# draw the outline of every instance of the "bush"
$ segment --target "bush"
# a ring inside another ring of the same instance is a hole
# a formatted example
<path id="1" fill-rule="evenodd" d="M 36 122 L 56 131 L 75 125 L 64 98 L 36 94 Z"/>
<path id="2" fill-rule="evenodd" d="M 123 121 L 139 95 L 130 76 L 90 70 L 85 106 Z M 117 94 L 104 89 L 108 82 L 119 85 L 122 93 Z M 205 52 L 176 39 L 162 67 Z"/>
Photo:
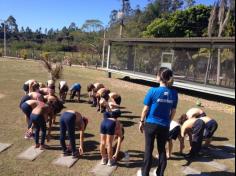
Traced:
<path id="1" fill-rule="evenodd" d="M 27 51 L 28 50 L 23 49 L 21 50 L 20 51 L 20 57 L 24 59 L 25 60 L 26 60 L 28 56 Z"/>

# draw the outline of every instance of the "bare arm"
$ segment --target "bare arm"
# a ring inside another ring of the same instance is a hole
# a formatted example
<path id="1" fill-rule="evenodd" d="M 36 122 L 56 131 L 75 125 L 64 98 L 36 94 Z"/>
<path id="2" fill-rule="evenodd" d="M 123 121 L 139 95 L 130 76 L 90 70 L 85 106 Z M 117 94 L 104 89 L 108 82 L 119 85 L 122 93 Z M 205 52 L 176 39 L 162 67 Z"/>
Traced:
<path id="1" fill-rule="evenodd" d="M 140 122 L 139 129 L 141 133 L 143 133 L 144 127 L 144 121 L 146 117 L 149 110 L 149 107 L 145 105 L 142 112 Z"/>
<path id="2" fill-rule="evenodd" d="M 183 153 L 183 149 L 185 148 L 184 142 L 184 138 L 183 137 L 182 138 L 180 134 L 178 137 L 180 144 L 180 153 Z"/>
<path id="3" fill-rule="evenodd" d="M 84 151 L 83 145 L 84 141 L 84 132 L 82 129 L 80 132 L 80 144 L 79 149 L 80 155 L 82 155 Z"/>
<path id="4" fill-rule="evenodd" d="M 139 121 L 144 121 L 149 110 L 149 107 L 145 105 L 142 112 L 141 116 L 141 120 Z"/>

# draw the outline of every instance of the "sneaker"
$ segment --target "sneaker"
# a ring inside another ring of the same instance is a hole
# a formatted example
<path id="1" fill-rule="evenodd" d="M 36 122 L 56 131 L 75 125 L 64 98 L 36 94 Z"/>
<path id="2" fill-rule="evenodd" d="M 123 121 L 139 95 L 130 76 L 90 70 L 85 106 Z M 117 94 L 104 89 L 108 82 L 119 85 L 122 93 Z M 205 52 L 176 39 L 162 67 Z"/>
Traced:
<path id="1" fill-rule="evenodd" d="M 108 158 L 102 158 L 101 163 L 101 165 L 106 165 L 108 160 L 106 159 Z"/>
<path id="2" fill-rule="evenodd" d="M 116 161 L 112 159 L 113 160 L 108 160 L 107 166 L 111 166 L 110 167 L 115 165 L 116 163 Z"/>
<path id="3" fill-rule="evenodd" d="M 71 151 L 70 153 L 67 149 L 66 151 L 63 151 L 62 155 L 65 156 L 70 156 L 71 155 Z"/>
<path id="4" fill-rule="evenodd" d="M 79 157 L 79 151 L 74 152 L 76 153 L 72 153 L 72 158 L 75 159 Z"/>

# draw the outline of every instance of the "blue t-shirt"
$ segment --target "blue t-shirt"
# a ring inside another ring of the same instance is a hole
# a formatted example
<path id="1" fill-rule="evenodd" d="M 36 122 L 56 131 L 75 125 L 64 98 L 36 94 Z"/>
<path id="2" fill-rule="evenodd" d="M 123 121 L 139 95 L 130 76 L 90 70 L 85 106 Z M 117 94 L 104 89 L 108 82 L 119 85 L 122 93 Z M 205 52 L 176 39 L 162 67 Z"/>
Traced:
<path id="1" fill-rule="evenodd" d="M 78 83 L 76 83 L 72 85 L 71 90 L 75 91 L 79 91 L 81 89 L 81 85 Z"/>
<path id="2" fill-rule="evenodd" d="M 144 105 L 148 106 L 149 108 L 149 110 L 146 117 L 146 122 L 161 125 L 167 127 L 171 126 L 170 125 L 171 117 L 170 119 L 171 111 L 172 109 L 176 109 L 178 101 L 178 95 L 177 91 L 167 87 L 160 87 L 156 88 L 151 88 L 146 95 L 145 99 L 144 100 Z"/>

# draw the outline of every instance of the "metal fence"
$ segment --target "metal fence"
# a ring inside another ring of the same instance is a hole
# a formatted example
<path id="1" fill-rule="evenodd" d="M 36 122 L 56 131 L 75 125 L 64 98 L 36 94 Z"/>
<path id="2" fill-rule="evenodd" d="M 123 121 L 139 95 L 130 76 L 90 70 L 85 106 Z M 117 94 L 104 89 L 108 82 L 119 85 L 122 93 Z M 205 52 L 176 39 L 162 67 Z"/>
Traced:
<path id="1" fill-rule="evenodd" d="M 180 82 L 189 82 L 224 87 L 234 89 L 235 87 L 235 49 L 234 44 L 226 44 L 220 45 L 209 42 L 209 45 L 203 42 L 201 44 L 200 41 L 191 43 L 191 42 L 184 43 L 172 42 L 164 41 L 167 43 L 155 42 L 150 43 L 150 40 L 140 42 L 127 39 L 123 40 L 110 41 L 110 49 L 109 64 L 108 68 L 114 70 L 141 75 L 145 75 L 150 77 L 154 77 L 158 69 L 163 66 L 171 68 L 174 72 L 176 80 Z"/>

